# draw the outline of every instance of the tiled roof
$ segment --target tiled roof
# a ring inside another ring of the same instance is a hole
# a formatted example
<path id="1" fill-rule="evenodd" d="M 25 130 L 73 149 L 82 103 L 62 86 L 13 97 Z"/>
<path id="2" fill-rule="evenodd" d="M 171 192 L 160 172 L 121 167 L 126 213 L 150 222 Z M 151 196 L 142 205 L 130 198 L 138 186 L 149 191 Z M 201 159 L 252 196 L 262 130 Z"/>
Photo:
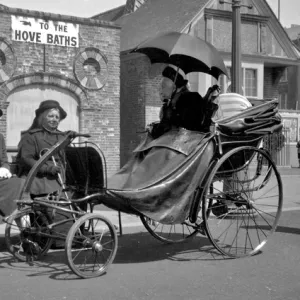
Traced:
<path id="1" fill-rule="evenodd" d="M 92 17 L 94 19 L 95 19 L 112 22 L 116 21 L 118 19 L 124 15 L 125 7 L 125 5 L 123 5 L 118 7 L 117 7 L 108 11 L 98 14 Z"/>
<path id="2" fill-rule="evenodd" d="M 132 49 L 145 39 L 160 33 L 170 31 L 181 31 L 199 12 L 210 0 L 149 0 L 138 9 L 138 10 L 133 13 L 125 15 L 115 22 L 122 26 L 121 35 L 121 51 L 126 51 Z"/>

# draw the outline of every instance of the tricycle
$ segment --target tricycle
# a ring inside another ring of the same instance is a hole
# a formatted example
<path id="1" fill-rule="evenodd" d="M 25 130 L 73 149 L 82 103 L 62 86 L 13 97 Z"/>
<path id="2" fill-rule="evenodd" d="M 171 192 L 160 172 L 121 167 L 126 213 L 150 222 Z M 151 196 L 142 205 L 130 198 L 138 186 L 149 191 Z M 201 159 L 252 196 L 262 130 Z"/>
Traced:
<path id="1" fill-rule="evenodd" d="M 104 273 L 115 258 L 118 245 L 118 238 L 115 226 L 98 211 L 94 210 L 95 205 L 103 204 L 120 212 L 136 215 L 152 236 L 164 243 L 180 243 L 199 234 L 205 235 L 221 254 L 233 258 L 255 255 L 263 249 L 270 235 L 274 233 L 281 213 L 283 196 L 281 178 L 276 166 L 267 150 L 263 148 L 262 139 L 264 133 L 262 126 L 251 131 L 251 126 L 244 126 L 250 134 L 241 133 L 241 126 L 236 126 L 236 121 L 260 114 L 264 110 L 268 111 L 279 103 L 275 100 L 247 110 L 233 118 L 225 120 L 215 125 L 215 131 L 206 134 L 203 140 L 189 156 L 189 163 L 198 164 L 203 159 L 207 159 L 206 153 L 211 153 L 208 167 L 200 172 L 196 187 L 189 198 L 188 212 L 183 212 L 185 220 L 178 223 L 174 220 L 162 221 L 152 218 L 140 211 L 132 204 L 131 200 L 119 191 L 107 188 L 106 162 L 102 151 L 93 142 L 72 143 L 76 137 L 89 136 L 71 131 L 65 135 L 64 139 L 51 148 L 42 156 L 31 170 L 26 180 L 18 205 L 18 210 L 6 219 L 5 239 L 9 252 L 21 261 L 36 260 L 46 254 L 54 240 L 64 240 L 66 257 L 69 266 L 74 273 L 83 278 L 95 277 Z M 67 164 L 65 180 L 60 191 L 40 197 L 32 198 L 28 191 L 40 167 L 57 152 L 65 150 Z M 57 229 L 67 222 L 70 228 L 64 233 Z M 57 213 L 64 216 L 59 221 L 55 221 Z"/>

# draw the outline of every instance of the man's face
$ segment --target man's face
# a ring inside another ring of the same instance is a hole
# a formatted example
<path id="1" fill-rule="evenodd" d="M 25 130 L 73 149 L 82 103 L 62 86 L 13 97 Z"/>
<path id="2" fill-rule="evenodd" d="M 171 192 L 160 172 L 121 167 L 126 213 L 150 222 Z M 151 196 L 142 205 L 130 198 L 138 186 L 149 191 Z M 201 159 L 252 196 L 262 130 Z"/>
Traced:
<path id="1" fill-rule="evenodd" d="M 60 120 L 60 114 L 58 110 L 56 109 L 51 109 L 46 115 L 44 121 L 45 124 L 44 125 L 47 129 L 54 130 L 58 127 Z"/>
<path id="2" fill-rule="evenodd" d="M 172 94 L 175 89 L 175 85 L 172 80 L 166 77 L 163 77 L 161 81 L 160 90 L 160 95 L 162 102 L 165 99 L 170 99 Z"/>

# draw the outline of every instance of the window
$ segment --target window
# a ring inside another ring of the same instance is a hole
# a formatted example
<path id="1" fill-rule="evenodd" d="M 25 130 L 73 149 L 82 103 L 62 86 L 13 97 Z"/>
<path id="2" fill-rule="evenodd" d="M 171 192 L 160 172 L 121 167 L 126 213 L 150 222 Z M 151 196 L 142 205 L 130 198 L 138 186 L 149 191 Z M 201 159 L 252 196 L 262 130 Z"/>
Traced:
<path id="1" fill-rule="evenodd" d="M 258 82 L 257 69 L 253 68 L 242 68 L 242 92 L 244 96 L 257 98 L 258 96 Z M 229 75 L 228 77 L 224 76 L 225 75 L 220 76 L 218 83 L 221 88 L 221 92 L 224 93 L 230 93 L 231 91 L 231 67 L 227 67 L 227 70 Z"/>
<path id="2" fill-rule="evenodd" d="M 244 69 L 245 77 L 244 75 L 245 81 L 244 79 L 245 96 L 252 97 L 257 97 L 257 70 L 255 69 Z"/>

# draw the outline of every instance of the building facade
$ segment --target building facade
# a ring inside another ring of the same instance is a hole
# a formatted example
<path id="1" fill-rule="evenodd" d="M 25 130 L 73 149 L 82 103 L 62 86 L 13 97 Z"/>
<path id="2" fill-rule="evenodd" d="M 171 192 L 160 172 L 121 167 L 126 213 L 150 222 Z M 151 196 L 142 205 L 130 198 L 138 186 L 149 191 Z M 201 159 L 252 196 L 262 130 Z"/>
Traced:
<path id="1" fill-rule="evenodd" d="M 134 147 L 138 144 L 143 135 L 142 132 L 147 124 L 158 120 L 158 114 L 161 104 L 159 99 L 158 88 L 164 66 L 160 64 L 151 65 L 148 58 L 144 56 L 130 53 L 138 44 L 148 38 L 167 31 L 174 31 L 186 33 L 199 37 L 211 43 L 218 49 L 222 56 L 230 74 L 231 66 L 232 24 L 232 5 L 218 1 L 198 0 L 169 0 L 157 1 L 149 0 L 145 1 L 127 0 L 126 5 L 96 16 L 95 19 L 112 20 L 121 25 L 121 92 L 120 96 L 121 106 L 121 164 L 125 163 Z M 243 0 L 241 10 L 241 38 L 242 60 L 242 86 L 243 94 L 255 105 L 267 100 L 279 97 L 280 81 L 285 73 L 286 68 L 299 65 L 299 53 L 265 0 Z M 209 75 L 198 73 L 190 73 L 187 77 L 193 90 L 204 95 L 209 87 L 217 82 Z M 220 76 L 218 83 L 223 92 L 229 92 L 231 87 L 231 77 Z"/>
<path id="2" fill-rule="evenodd" d="M 20 138 L 20 132 L 27 129 L 31 124 L 34 117 L 35 110 L 43 100 L 52 99 L 59 101 L 68 114 L 67 118 L 61 122 L 59 130 L 72 130 L 91 134 L 91 141 L 95 142 L 104 152 L 107 162 L 109 175 L 119 169 L 120 161 L 120 54 L 120 27 L 114 23 L 92 19 L 73 17 L 41 12 L 10 8 L 0 5 L 0 106 L 4 114 L 0 122 L 0 131 L 4 134 L 10 154 L 14 154 Z"/>

